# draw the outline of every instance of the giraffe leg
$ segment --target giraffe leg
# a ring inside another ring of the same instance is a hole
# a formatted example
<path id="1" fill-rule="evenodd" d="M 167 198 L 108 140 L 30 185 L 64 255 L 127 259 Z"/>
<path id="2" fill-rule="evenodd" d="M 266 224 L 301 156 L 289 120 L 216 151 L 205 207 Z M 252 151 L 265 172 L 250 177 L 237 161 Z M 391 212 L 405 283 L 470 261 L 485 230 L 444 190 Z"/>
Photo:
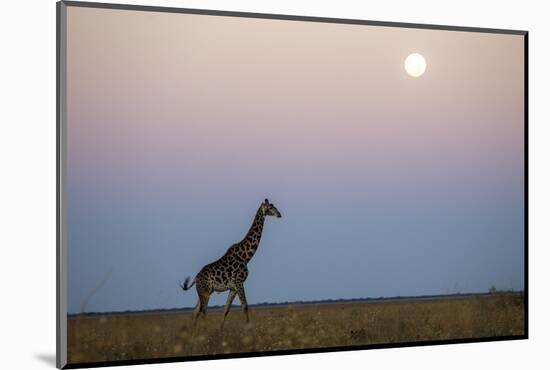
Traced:
<path id="1" fill-rule="evenodd" d="M 223 320 L 221 326 L 221 330 L 223 331 L 225 320 L 229 312 L 233 301 L 237 293 L 236 291 L 232 290 L 230 290 L 228 295 L 226 303 L 224 309 L 224 315 Z"/>
<path id="2" fill-rule="evenodd" d="M 198 319 L 199 314 L 200 316 L 201 310 L 200 297 L 193 312 L 193 320 L 192 318 L 193 326 L 193 332 L 194 334 L 197 325 Z"/>
<path id="3" fill-rule="evenodd" d="M 210 296 L 210 292 L 206 292 L 202 294 L 200 298 L 201 308 L 200 310 L 204 317 L 205 316 L 206 316 L 207 309 Z"/>
<path id="4" fill-rule="evenodd" d="M 237 289 L 237 293 L 243 309 L 243 311 L 245 314 L 246 322 L 249 323 L 248 306 L 245 293 L 244 286 L 242 285 Z"/>
<path id="5" fill-rule="evenodd" d="M 196 307 L 193 314 L 193 332 L 195 332 L 200 316 L 206 316 L 206 314 L 208 303 L 210 297 L 210 293 L 205 291 L 198 291 L 199 299 Z"/>

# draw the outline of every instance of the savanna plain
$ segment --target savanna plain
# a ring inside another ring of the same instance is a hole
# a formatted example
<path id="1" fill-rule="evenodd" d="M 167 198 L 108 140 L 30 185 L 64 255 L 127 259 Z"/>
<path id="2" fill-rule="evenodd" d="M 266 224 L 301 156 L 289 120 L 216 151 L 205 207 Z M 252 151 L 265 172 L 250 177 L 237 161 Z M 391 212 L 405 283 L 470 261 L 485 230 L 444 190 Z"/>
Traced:
<path id="1" fill-rule="evenodd" d="M 425 298 L 387 299 L 345 302 L 301 303 L 280 305 L 250 306 L 250 323 L 246 323 L 243 314 L 238 306 L 233 307 L 222 329 L 223 308 L 210 308 L 205 318 L 200 318 L 194 328 L 192 310 L 181 310 L 75 315 L 68 316 L 68 361 L 72 364 L 124 360 L 132 360 L 224 354 L 357 346 L 444 340 L 514 336 L 524 336 L 524 294 L 515 292 L 479 295 L 455 295 Z"/>

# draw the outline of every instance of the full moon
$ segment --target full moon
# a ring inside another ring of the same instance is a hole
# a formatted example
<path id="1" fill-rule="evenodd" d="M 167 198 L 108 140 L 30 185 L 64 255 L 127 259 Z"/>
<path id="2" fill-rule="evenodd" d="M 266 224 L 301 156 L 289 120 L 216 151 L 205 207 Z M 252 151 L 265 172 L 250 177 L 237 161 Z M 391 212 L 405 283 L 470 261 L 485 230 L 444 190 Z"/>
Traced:
<path id="1" fill-rule="evenodd" d="M 410 76 L 415 77 L 419 77 L 424 74 L 427 66 L 425 58 L 420 54 L 416 53 L 412 53 L 405 58 L 404 66 L 406 71 Z"/>

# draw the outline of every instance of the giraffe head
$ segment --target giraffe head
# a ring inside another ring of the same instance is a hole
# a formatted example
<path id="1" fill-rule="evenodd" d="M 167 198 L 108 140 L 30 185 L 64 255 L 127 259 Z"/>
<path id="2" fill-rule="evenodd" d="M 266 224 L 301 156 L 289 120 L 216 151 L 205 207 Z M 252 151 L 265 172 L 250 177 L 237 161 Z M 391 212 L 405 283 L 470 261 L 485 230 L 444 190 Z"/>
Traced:
<path id="1" fill-rule="evenodd" d="M 279 211 L 273 204 L 269 202 L 267 198 L 266 198 L 264 202 L 262 203 L 261 208 L 261 212 L 262 212 L 264 216 L 274 216 L 278 218 L 282 217 L 280 212 Z"/>

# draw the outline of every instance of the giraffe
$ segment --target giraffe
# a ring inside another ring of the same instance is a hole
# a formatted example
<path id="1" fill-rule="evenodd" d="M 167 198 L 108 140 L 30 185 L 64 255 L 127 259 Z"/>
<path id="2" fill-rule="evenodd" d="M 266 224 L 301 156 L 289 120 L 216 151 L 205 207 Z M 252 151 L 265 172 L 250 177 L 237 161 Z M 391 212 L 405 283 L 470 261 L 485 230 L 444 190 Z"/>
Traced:
<path id="1" fill-rule="evenodd" d="M 231 305 L 236 295 L 238 295 L 247 323 L 249 322 L 248 307 L 244 287 L 243 285 L 248 275 L 248 270 L 247 265 L 255 254 L 259 245 L 266 216 L 274 216 L 281 219 L 281 214 L 275 206 L 265 199 L 259 207 L 252 224 L 248 232 L 242 241 L 232 245 L 221 258 L 203 267 L 189 285 L 190 277 L 186 278 L 183 284 L 179 283 L 182 290 L 187 292 L 195 283 L 198 296 L 198 301 L 194 311 L 193 319 L 195 327 L 200 314 L 205 316 L 210 295 L 214 292 L 220 293 L 229 290 L 228 296 L 224 309 L 224 314 L 221 326 L 222 331 L 227 316 L 230 310 Z"/>

